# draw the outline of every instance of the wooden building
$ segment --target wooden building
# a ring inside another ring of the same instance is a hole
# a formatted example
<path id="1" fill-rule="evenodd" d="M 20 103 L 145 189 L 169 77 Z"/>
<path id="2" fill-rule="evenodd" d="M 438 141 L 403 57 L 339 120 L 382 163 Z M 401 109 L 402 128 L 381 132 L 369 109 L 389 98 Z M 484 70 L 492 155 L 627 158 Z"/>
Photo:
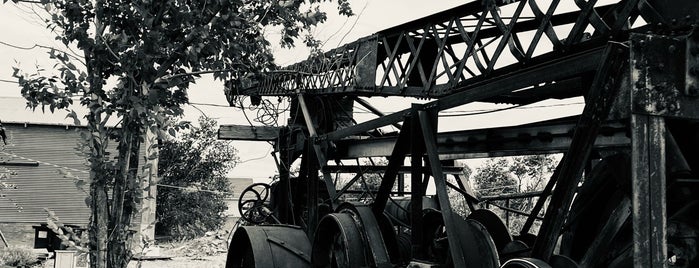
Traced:
<path id="1" fill-rule="evenodd" d="M 77 150 L 80 137 L 80 132 L 83 128 L 74 126 L 49 124 L 15 123 L 3 122 L 7 137 L 7 145 L 0 144 L 0 171 L 5 177 L 2 181 L 11 187 L 2 191 L 0 199 L 0 230 L 5 238 L 5 243 L 0 243 L 0 247 L 9 246 L 23 246 L 35 248 L 46 247 L 53 249 L 60 244 L 46 226 L 48 211 L 53 211 L 63 224 L 79 227 L 86 227 L 89 221 L 90 210 L 85 202 L 89 192 L 87 181 L 89 175 L 85 157 Z M 67 172 L 75 177 L 64 176 Z M 83 189 L 79 188 L 83 184 Z"/>
<path id="2" fill-rule="evenodd" d="M 86 156 L 79 151 L 80 133 L 86 129 L 82 126 L 74 126 L 71 119 L 65 119 L 66 112 L 42 113 L 39 109 L 32 111 L 24 107 L 25 102 L 22 98 L 0 97 L 0 119 L 7 135 L 7 144 L 0 143 L 0 176 L 6 176 L 0 182 L 12 186 L 0 192 L 0 248 L 8 246 L 22 246 L 32 248 L 45 248 L 52 250 L 60 247 L 60 242 L 47 227 L 47 211 L 52 211 L 63 224 L 80 228 L 86 228 L 90 218 L 90 210 L 86 202 L 89 190 L 89 170 Z M 154 219 L 154 213 L 137 213 L 132 220 L 133 226 L 141 225 L 138 230 L 148 234 L 152 228 L 150 224 L 139 224 Z M 76 105 L 78 115 L 87 113 L 82 107 Z M 141 160 L 145 154 L 145 146 L 141 146 Z M 110 151 L 115 151 L 116 143 L 112 143 Z M 138 251 L 138 245 L 134 245 L 134 249 Z"/>

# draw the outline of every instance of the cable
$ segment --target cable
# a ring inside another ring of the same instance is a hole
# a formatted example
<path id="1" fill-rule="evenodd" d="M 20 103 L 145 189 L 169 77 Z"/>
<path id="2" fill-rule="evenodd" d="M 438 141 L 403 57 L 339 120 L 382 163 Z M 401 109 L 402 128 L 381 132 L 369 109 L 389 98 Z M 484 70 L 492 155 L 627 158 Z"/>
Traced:
<path id="1" fill-rule="evenodd" d="M 239 108 L 239 107 L 227 105 L 216 104 L 200 103 L 190 102 L 187 104 L 194 105 L 208 106 L 215 107 L 233 108 Z"/>
<path id="2" fill-rule="evenodd" d="M 20 84 L 16 81 L 2 79 L 0 79 L 0 82 L 11 83 L 16 84 Z"/>
<path id="3" fill-rule="evenodd" d="M 485 111 L 477 112 L 464 113 L 454 114 L 439 115 L 439 117 L 454 117 L 463 116 L 476 115 L 492 113 L 502 111 L 514 109 L 524 106 L 526 104 L 519 104 L 521 105 L 517 105 L 509 107 L 496 109 L 489 110 Z"/>
<path id="4" fill-rule="evenodd" d="M 339 47 L 347 36 L 354 28 L 357 24 L 360 18 L 364 12 L 369 2 L 366 2 L 364 6 L 360 12 L 357 16 L 357 18 L 354 22 L 352 26 L 350 28 L 343 36 L 338 43 L 337 47 Z"/>
<path id="5" fill-rule="evenodd" d="M 269 155 L 273 147 L 274 146 L 270 146 L 270 147 L 264 155 L 259 157 L 248 159 L 237 163 L 240 164 L 245 163 L 247 162 L 259 160 L 263 159 Z"/>
<path id="6" fill-rule="evenodd" d="M 222 191 L 209 190 L 196 188 L 190 187 L 177 186 L 173 185 L 159 184 L 155 184 L 158 186 L 169 188 L 179 189 L 188 191 L 203 192 L 226 195 L 234 195 L 232 192 Z"/>

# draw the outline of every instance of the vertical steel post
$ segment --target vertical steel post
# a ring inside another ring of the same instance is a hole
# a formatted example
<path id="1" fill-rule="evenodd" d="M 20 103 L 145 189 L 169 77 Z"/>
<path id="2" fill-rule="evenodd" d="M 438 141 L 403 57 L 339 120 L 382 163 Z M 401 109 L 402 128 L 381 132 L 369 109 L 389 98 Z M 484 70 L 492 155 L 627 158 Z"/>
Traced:
<path id="1" fill-rule="evenodd" d="M 665 127 L 664 118 L 657 116 L 641 115 L 633 114 L 631 118 L 632 140 L 632 200 L 634 267 L 667 267 L 666 230 L 666 211 L 665 206 L 666 202 L 665 149 Z"/>
<path id="2" fill-rule="evenodd" d="M 430 168 L 435 184 L 437 197 L 440 205 L 440 209 L 447 233 L 450 252 L 454 267 L 466 267 L 466 256 L 464 256 L 463 243 L 469 242 L 459 240 L 458 226 L 456 226 L 456 219 L 457 215 L 452 211 L 447 191 L 446 181 L 438 154 L 435 134 L 437 129 L 437 115 L 436 111 L 430 111 L 420 110 L 418 113 L 423 137 Z"/>
<path id="3" fill-rule="evenodd" d="M 302 111 L 302 112 L 306 126 L 309 132 L 309 141 L 314 150 L 316 157 L 318 161 L 319 167 L 322 171 L 326 186 L 326 189 L 329 195 L 331 200 L 335 200 L 336 192 L 334 182 L 330 173 L 324 170 L 323 167 L 327 165 L 327 159 L 320 144 L 316 144 L 318 136 L 312 119 L 307 105 L 304 97 L 301 93 L 298 96 L 299 105 Z M 332 208 L 335 209 L 335 204 L 331 203 Z"/>
<path id="4" fill-rule="evenodd" d="M 402 131 L 409 131 L 411 137 L 410 141 L 411 171 L 411 226 L 412 230 L 423 230 L 422 220 L 423 212 L 422 200 L 424 196 L 426 183 L 423 183 L 423 156 L 425 153 L 425 146 L 420 128 L 420 124 L 418 116 L 413 115 L 409 120 L 411 120 L 410 129 L 405 129 Z M 423 246 L 423 233 L 420 231 L 413 231 L 411 234 L 411 245 L 412 258 L 422 258 Z M 420 108 L 415 105 L 412 106 L 416 109 Z"/>

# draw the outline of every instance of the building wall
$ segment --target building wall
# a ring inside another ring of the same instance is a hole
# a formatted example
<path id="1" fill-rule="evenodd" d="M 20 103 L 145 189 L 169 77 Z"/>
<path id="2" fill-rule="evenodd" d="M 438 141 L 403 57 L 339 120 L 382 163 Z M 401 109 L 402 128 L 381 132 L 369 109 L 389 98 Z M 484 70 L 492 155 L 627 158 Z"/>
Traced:
<path id="1" fill-rule="evenodd" d="M 36 224 L 26 223 L 0 223 L 0 230 L 11 247 L 22 247 L 33 248 L 34 244 L 34 239 L 35 233 L 32 226 Z M 0 242 L 0 249 L 5 247 L 4 243 Z"/>
<path id="2" fill-rule="evenodd" d="M 4 198 L 0 198 L 0 222 L 4 223 L 21 222 L 41 224 L 46 222 L 47 210 L 53 211 L 63 223 L 83 226 L 87 224 L 90 212 L 85 202 L 89 188 L 86 183 L 89 177 L 85 156 L 78 154 L 76 148 L 80 139 L 80 128 L 61 126 L 21 124 L 13 124 L 3 123 L 8 137 L 8 145 L 0 146 L 0 160 L 13 163 L 37 164 L 26 166 L 8 165 L 2 166 L 11 171 L 11 175 L 5 181 L 17 187 L 15 189 L 3 190 Z M 77 188 L 78 180 L 84 180 L 85 187 L 81 189 Z M 65 176 L 65 172 L 69 172 L 73 176 Z"/>
<path id="3" fill-rule="evenodd" d="M 10 172 L 11 176 L 1 181 L 14 185 L 15 189 L 5 189 L 0 195 L 0 229 L 12 245 L 20 245 L 33 248 L 35 230 L 31 227 L 47 223 L 48 211 L 54 212 L 61 223 L 85 228 L 89 222 L 90 210 L 87 204 L 89 187 L 89 169 L 86 156 L 79 152 L 78 146 L 84 128 L 71 126 L 8 123 L 2 122 L 8 136 L 7 145 L 0 142 L 0 174 L 4 169 Z M 132 222 L 135 227 L 142 221 L 137 212 Z M 116 142 L 111 142 L 111 151 L 115 151 Z M 141 145 L 141 155 L 144 155 L 145 147 Z M 143 157 L 141 157 L 141 165 L 143 165 Z M 66 176 L 67 171 L 71 176 Z"/>

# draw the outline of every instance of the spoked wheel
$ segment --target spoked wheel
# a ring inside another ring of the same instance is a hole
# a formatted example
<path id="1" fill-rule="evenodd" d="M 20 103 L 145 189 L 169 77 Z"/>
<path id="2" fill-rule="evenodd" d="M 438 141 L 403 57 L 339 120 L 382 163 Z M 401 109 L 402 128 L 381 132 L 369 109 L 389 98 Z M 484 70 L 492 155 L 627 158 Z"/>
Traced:
<path id="1" fill-rule="evenodd" d="M 238 209 L 242 218 L 249 223 L 258 224 L 264 223 L 272 215 L 272 211 L 268 206 L 268 201 L 270 189 L 270 185 L 263 183 L 255 183 L 245 188 L 242 192 L 241 192 L 238 205 Z"/>

